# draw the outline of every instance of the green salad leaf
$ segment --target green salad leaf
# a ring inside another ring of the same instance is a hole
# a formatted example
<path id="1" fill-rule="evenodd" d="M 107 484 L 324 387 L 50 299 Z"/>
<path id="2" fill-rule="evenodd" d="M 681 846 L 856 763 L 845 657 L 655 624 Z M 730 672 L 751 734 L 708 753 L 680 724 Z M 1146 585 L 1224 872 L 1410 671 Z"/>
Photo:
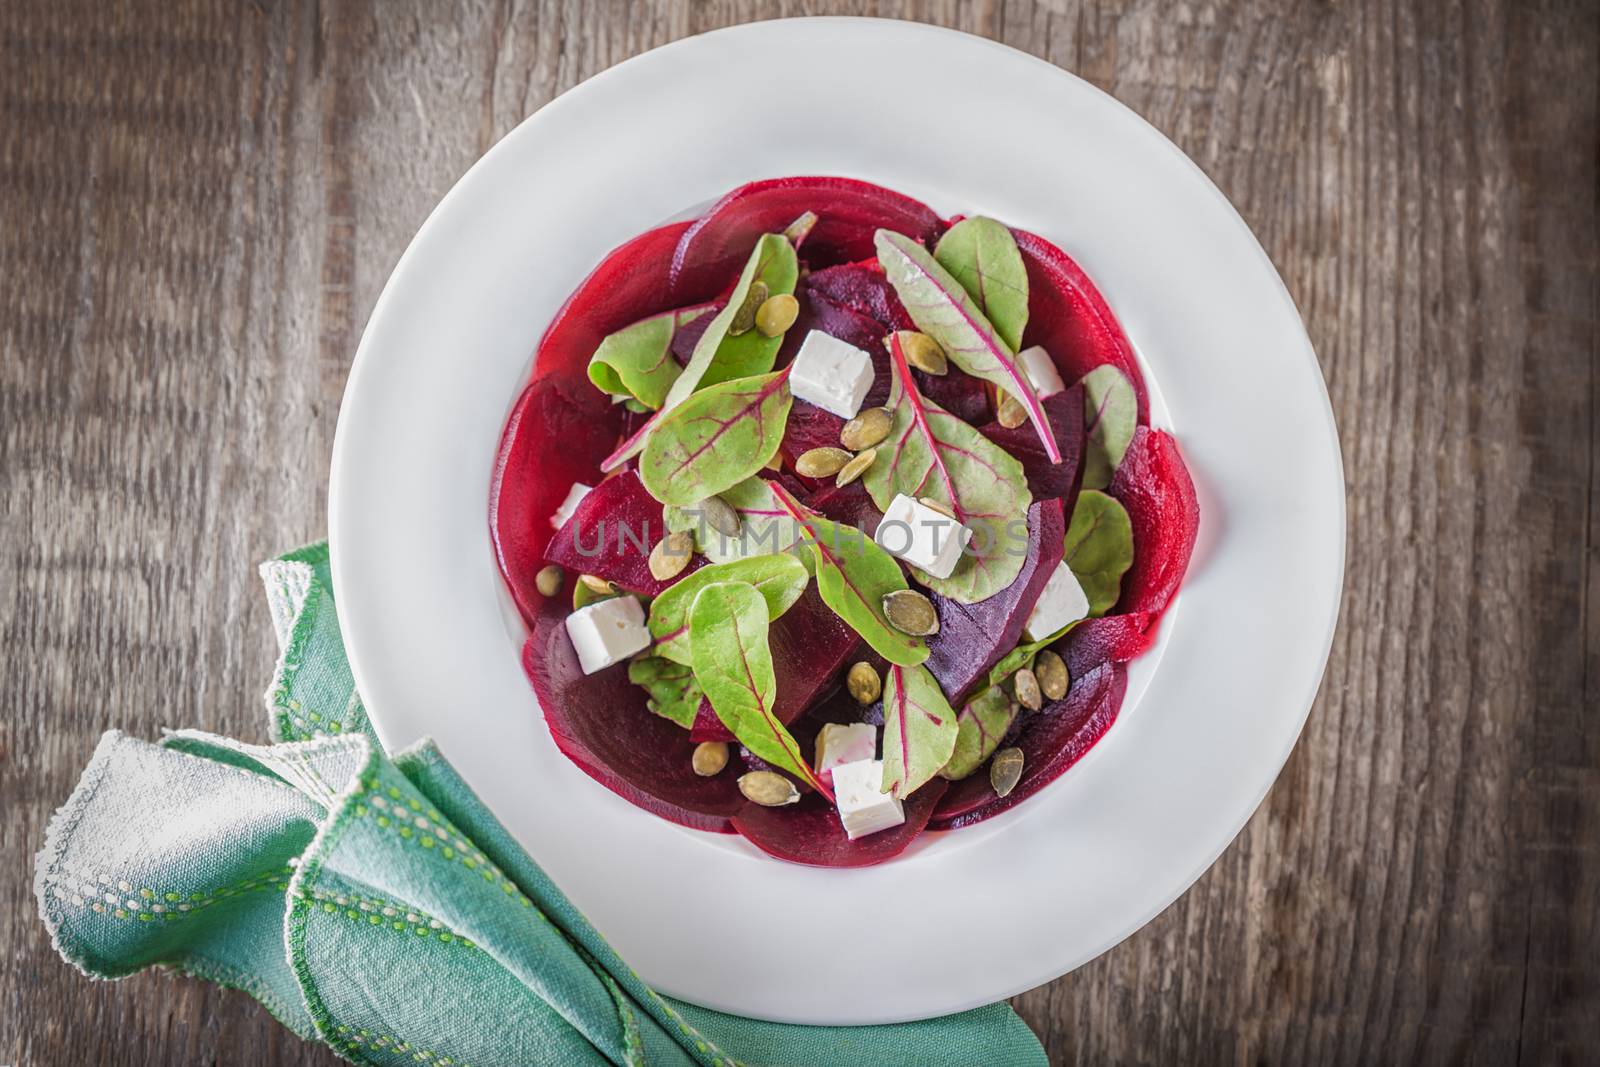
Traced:
<path id="1" fill-rule="evenodd" d="M 1102 616 L 1114 606 L 1120 595 L 1121 578 L 1132 566 L 1134 549 L 1130 518 L 1122 504 L 1114 498 L 1097 490 L 1080 491 L 1064 540 L 1064 560 L 1077 578 L 1088 599 L 1091 617 Z"/>
<path id="2" fill-rule="evenodd" d="M 989 671 L 988 680 L 991 687 L 999 686 L 1016 672 L 1024 667 L 1031 667 L 1038 652 L 1053 644 L 1067 634 L 1078 623 L 1074 622 L 1069 624 L 1058 631 L 1039 640 L 1018 645 L 999 660 Z"/>
<path id="3" fill-rule="evenodd" d="M 896 664 L 889 667 L 883 694 L 884 724 L 883 744 L 884 764 L 882 791 L 904 798 L 935 776 L 951 757 L 958 735 L 957 716 L 931 673 L 923 666 L 906 667 Z"/>
<path id="4" fill-rule="evenodd" d="M 1118 368 L 1108 364 L 1097 367 L 1083 377 L 1085 413 L 1085 455 L 1082 487 L 1086 489 L 1102 489 L 1108 486 L 1132 440 L 1137 421 L 1137 398 L 1131 382 Z"/>
<path id="5" fill-rule="evenodd" d="M 690 666 L 653 655 L 632 661 L 627 669 L 630 681 L 646 689 L 650 697 L 649 710 L 687 729 L 692 727 L 702 696 L 702 691 Z"/>
<path id="6" fill-rule="evenodd" d="M 682 368 L 674 357 L 670 347 L 677 330 L 712 311 L 711 304 L 670 311 L 640 320 L 606 337 L 591 357 L 588 367 L 588 375 L 592 383 L 604 392 L 633 401 L 644 410 L 654 410 L 660 407 L 671 386 L 682 373 Z"/>
<path id="7" fill-rule="evenodd" d="M 646 442 L 638 470 L 643 483 L 656 499 L 666 504 L 685 506 L 724 492 L 760 471 L 779 450 L 793 398 L 788 383 L 789 367 L 776 373 L 730 380 L 707 387 L 666 413 Z"/>
<path id="8" fill-rule="evenodd" d="M 958 715 L 958 732 L 951 756 L 939 773 L 949 780 L 960 780 L 973 774 L 997 749 L 1018 714 L 1019 705 L 1012 701 L 999 685 L 991 684 L 966 704 Z"/>
<path id="9" fill-rule="evenodd" d="M 657 596 L 649 608 L 648 627 L 655 641 L 653 655 L 683 664 L 693 664 L 690 637 L 690 610 L 700 591 L 710 584 L 727 581 L 745 582 L 761 593 L 766 602 L 769 621 L 780 617 L 800 598 L 809 582 L 809 574 L 799 559 L 786 553 L 756 556 L 703 567 L 686 576 Z"/>
<path id="10" fill-rule="evenodd" d="M 787 491 L 773 483 L 773 497 L 800 528 L 802 539 L 813 559 L 819 595 L 827 605 L 887 661 L 905 666 L 917 666 L 927 659 L 929 652 L 925 640 L 903 633 L 889 624 L 881 603 L 885 594 L 910 588 L 896 560 L 859 530 L 827 519 L 805 510 Z"/>
<path id="11" fill-rule="evenodd" d="M 764 761 L 801 779 L 832 801 L 832 792 L 816 779 L 796 740 L 772 711 L 777 696 L 774 669 L 768 641 L 769 618 L 766 599 L 761 592 L 746 582 L 715 582 L 699 590 L 690 612 L 694 674 L 720 720 L 748 750 Z"/>
<path id="12" fill-rule="evenodd" d="M 902 349 L 898 333 L 889 338 L 893 377 L 888 407 L 892 415 L 891 432 L 878 447 L 878 457 L 862 479 L 879 510 L 886 510 L 897 495 L 933 499 L 974 533 L 973 539 L 950 577 L 941 579 L 917 570 L 917 581 L 942 595 L 965 604 L 983 600 L 1013 583 L 1026 559 L 1028 531 L 1026 521 L 1031 498 L 1022 464 L 967 423 L 919 394 Z"/>
<path id="13" fill-rule="evenodd" d="M 938 342 L 951 362 L 967 373 L 990 382 L 1012 395 L 1025 407 L 1051 463 L 1060 463 L 1062 458 L 1047 416 L 1031 383 L 1012 350 L 960 282 L 925 249 L 909 237 L 880 228 L 875 239 L 879 262 L 918 329 Z"/>
<path id="14" fill-rule="evenodd" d="M 774 499 L 769 484 L 760 477 L 752 477 L 719 494 L 720 499 L 732 508 L 739 522 L 737 533 L 728 536 L 713 528 L 699 504 L 664 508 L 667 532 L 684 530 L 694 533 L 700 552 L 715 563 L 785 551 L 795 545 L 799 535 L 799 529 Z M 808 554 L 801 553 L 802 562 L 809 562 Z"/>
<path id="15" fill-rule="evenodd" d="M 1015 239 L 1008 228 L 993 219 L 975 216 L 961 220 L 946 232 L 935 247 L 934 258 L 961 284 L 1012 351 L 1019 351 L 1028 317 L 1029 284 L 1025 266 Z"/>

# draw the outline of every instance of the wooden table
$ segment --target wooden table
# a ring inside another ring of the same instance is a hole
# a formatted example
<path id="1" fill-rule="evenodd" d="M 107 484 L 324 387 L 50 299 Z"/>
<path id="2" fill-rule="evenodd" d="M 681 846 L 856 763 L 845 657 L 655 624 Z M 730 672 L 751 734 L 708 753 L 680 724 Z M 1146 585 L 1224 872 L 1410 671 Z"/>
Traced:
<path id="1" fill-rule="evenodd" d="M 621 59 L 687 34 L 757 17 L 827 12 L 903 15 L 986 34 L 1060 64 L 1112 92 L 1176 140 L 1230 196 L 1277 264 L 1309 325 L 1340 420 L 1351 531 L 1342 623 L 1321 695 L 1293 759 L 1243 835 L 1179 903 L 1101 960 L 1014 1002 L 1058 1061 L 1150 1063 L 1593 1062 L 1600 1039 L 1600 672 L 1600 464 L 1596 349 L 1599 8 L 1579 0 L 1188 1 L 818 2 L 190 3 L 0 2 L 0 499 L 0 594 L 6 706 L 1 722 L 0 1064 L 333 1064 L 335 1056 L 294 1039 L 245 996 L 163 973 L 92 984 L 56 959 L 35 916 L 28 874 L 50 811 L 65 798 L 102 729 L 190 725 L 262 741 L 270 636 L 253 563 L 323 533 L 325 480 L 338 401 L 363 322 L 395 260 L 433 204 L 487 147 L 551 97 Z"/>

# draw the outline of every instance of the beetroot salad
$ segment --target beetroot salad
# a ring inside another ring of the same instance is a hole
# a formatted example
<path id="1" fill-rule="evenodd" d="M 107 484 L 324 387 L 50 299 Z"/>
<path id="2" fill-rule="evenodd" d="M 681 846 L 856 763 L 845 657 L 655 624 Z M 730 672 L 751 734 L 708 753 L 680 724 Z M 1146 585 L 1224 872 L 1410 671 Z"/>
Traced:
<path id="1" fill-rule="evenodd" d="M 574 292 L 541 339 L 532 376 L 505 428 L 492 496 L 492 531 L 502 571 L 529 631 L 522 659 L 556 745 L 592 778 L 649 812 L 699 830 L 740 833 L 782 860 L 853 867 L 889 860 L 923 832 L 971 825 L 1016 805 L 1054 780 L 1095 744 L 1116 718 L 1126 687 L 1125 664 L 1152 645 L 1160 617 L 1182 582 L 1199 527 L 1195 490 L 1173 437 L 1150 426 L 1146 389 L 1130 345 L 1101 295 L 1074 262 L 1048 241 L 981 216 L 942 219 L 923 204 L 879 186 L 841 178 L 790 178 L 754 182 L 730 193 L 697 219 L 656 228 L 613 250 Z"/>

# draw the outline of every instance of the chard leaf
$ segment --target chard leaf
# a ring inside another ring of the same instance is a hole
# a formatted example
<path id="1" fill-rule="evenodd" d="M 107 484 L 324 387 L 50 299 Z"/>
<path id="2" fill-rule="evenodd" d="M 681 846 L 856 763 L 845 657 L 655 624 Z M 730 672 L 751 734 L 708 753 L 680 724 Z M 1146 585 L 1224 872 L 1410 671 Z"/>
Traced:
<path id="1" fill-rule="evenodd" d="M 637 404 L 645 410 L 654 410 L 660 407 L 669 389 L 683 370 L 671 352 L 671 342 L 679 329 L 711 311 L 710 304 L 697 307 L 666 312 L 643 319 L 605 338 L 590 359 L 588 373 L 591 382 L 603 391 L 629 402 L 630 410 Z"/>
<path id="2" fill-rule="evenodd" d="M 632 661 L 629 665 L 628 676 L 630 681 L 646 689 L 651 698 L 650 711 L 686 729 L 692 728 L 702 696 L 701 688 L 689 666 L 653 655 Z"/>
<path id="3" fill-rule="evenodd" d="M 816 779 L 793 736 L 772 711 L 777 695 L 773 663 L 768 642 L 769 616 L 765 596 L 746 582 L 715 582 L 699 590 L 690 612 L 694 674 L 720 720 L 748 750 L 765 762 L 795 776 L 832 800 L 832 793 Z"/>
<path id="4" fill-rule="evenodd" d="M 958 735 L 957 716 L 933 676 L 925 667 L 893 665 L 889 668 L 883 695 L 883 706 L 885 719 L 883 741 L 884 763 L 882 791 L 904 798 L 935 776 L 951 757 Z"/>
<path id="5" fill-rule="evenodd" d="M 715 564 L 785 551 L 796 544 L 799 528 L 774 498 L 767 482 L 754 476 L 720 494 L 720 499 L 734 509 L 740 522 L 738 534 L 727 536 L 712 528 L 698 505 L 668 506 L 664 511 L 667 532 L 685 530 L 694 533 L 699 551 Z M 809 564 L 809 553 L 801 553 L 802 561 Z"/>
<path id="6" fill-rule="evenodd" d="M 1122 504 L 1113 497 L 1097 490 L 1085 490 L 1079 493 L 1066 535 L 1063 560 L 1078 579 L 1089 601 L 1091 617 L 1103 616 L 1119 599 L 1121 579 L 1132 565 L 1134 548 L 1130 518 Z"/>
<path id="7" fill-rule="evenodd" d="M 958 714 L 958 731 L 951 757 L 939 773 L 949 780 L 960 780 L 973 774 L 996 750 L 1018 714 L 1018 707 L 998 685 L 990 685 L 966 704 Z"/>
<path id="8" fill-rule="evenodd" d="M 862 478 L 877 508 L 885 511 L 898 494 L 935 500 L 975 534 L 951 576 L 942 580 L 917 569 L 916 580 L 941 595 L 966 604 L 982 600 L 1012 584 L 1025 563 L 1028 533 L 1026 519 L 1031 500 L 1023 464 L 968 424 L 919 394 L 902 349 L 898 333 L 889 338 L 893 377 L 888 405 L 893 419 L 889 435 L 878 447 L 879 457 Z"/>
<path id="9" fill-rule="evenodd" d="M 1026 269 L 1016 242 L 1008 228 L 995 220 L 983 217 L 968 217 L 949 229 L 935 246 L 934 258 L 961 284 L 1013 352 L 1019 351 L 1027 321 L 1029 288 Z"/>
<path id="10" fill-rule="evenodd" d="M 930 655 L 925 640 L 898 631 L 889 624 L 881 606 L 884 594 L 909 588 L 898 562 L 861 531 L 808 512 L 782 487 L 772 483 L 771 489 L 774 497 L 800 529 L 802 539 L 813 558 L 819 594 L 825 603 L 878 653 L 893 664 L 916 667 Z"/>
<path id="11" fill-rule="evenodd" d="M 727 331 L 754 283 L 759 280 L 768 285 L 769 293 L 792 293 L 798 277 L 798 261 L 793 247 L 782 234 L 766 234 L 757 242 L 725 305 L 708 324 L 683 369 L 668 389 L 657 413 L 601 463 L 601 470 L 610 472 L 640 452 L 662 418 L 703 386 L 770 371 L 783 338 L 765 338 L 755 329 L 731 338 Z"/>
<path id="12" fill-rule="evenodd" d="M 662 503 L 684 506 L 721 493 L 753 476 L 778 452 L 793 399 L 788 383 L 789 368 L 772 374 L 735 379 L 715 384 L 697 393 L 661 418 L 647 440 L 639 467 L 640 479 L 653 496 Z"/>
<path id="13" fill-rule="evenodd" d="M 802 594 L 809 580 L 809 574 L 797 558 L 784 554 L 757 556 L 704 567 L 688 575 L 661 593 L 650 606 L 648 626 L 655 641 L 653 655 L 682 664 L 692 664 L 689 617 L 692 605 L 701 589 L 716 582 L 735 581 L 747 583 L 761 593 L 766 602 L 769 622 L 783 615 Z"/>
<path id="14" fill-rule="evenodd" d="M 950 360 L 967 373 L 990 382 L 1012 394 L 1026 408 L 1051 464 L 1063 461 L 1042 405 L 1012 350 L 965 289 L 928 251 L 909 237 L 880 228 L 875 239 L 879 262 L 918 329 L 937 340 Z"/>
<path id="15" fill-rule="evenodd" d="M 1083 377 L 1085 414 L 1085 455 L 1082 489 L 1102 489 L 1108 486 L 1132 440 L 1137 418 L 1137 399 L 1133 386 L 1125 375 L 1113 365 L 1107 364 L 1095 368 Z"/>
<path id="16" fill-rule="evenodd" d="M 1038 652 L 1058 641 L 1078 623 L 1074 622 L 1040 640 L 1019 645 L 1004 656 L 990 670 L 988 678 L 990 687 L 998 687 L 1017 671 L 1024 667 L 1031 667 Z"/>

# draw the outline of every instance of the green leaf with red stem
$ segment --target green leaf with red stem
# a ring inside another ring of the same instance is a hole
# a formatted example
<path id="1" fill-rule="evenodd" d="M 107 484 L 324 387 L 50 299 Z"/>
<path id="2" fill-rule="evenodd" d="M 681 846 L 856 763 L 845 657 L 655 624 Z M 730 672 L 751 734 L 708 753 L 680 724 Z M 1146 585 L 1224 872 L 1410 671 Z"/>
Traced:
<path id="1" fill-rule="evenodd" d="M 703 567 L 684 577 L 657 596 L 650 606 L 648 626 L 656 644 L 652 651 L 655 656 L 685 664 L 693 663 L 689 616 L 694 600 L 705 586 L 721 581 L 738 581 L 747 583 L 761 592 L 767 603 L 769 621 L 778 618 L 798 600 L 809 582 L 809 574 L 799 559 L 787 554 L 766 554 Z"/>
<path id="2" fill-rule="evenodd" d="M 650 711 L 673 722 L 687 730 L 692 727 L 702 698 L 702 691 L 690 667 L 661 657 L 652 655 L 630 662 L 628 669 L 629 680 L 645 689 L 650 695 Z"/>
<path id="3" fill-rule="evenodd" d="M 992 219 L 974 215 L 963 220 L 944 233 L 934 249 L 934 258 L 961 284 L 1013 352 L 1019 351 L 1028 318 L 1029 287 L 1026 268 L 1016 241 L 1008 228 Z"/>
<path id="4" fill-rule="evenodd" d="M 979 693 L 962 708 L 957 718 L 958 732 L 951 756 L 939 773 L 944 779 L 959 780 L 968 777 L 984 763 L 998 747 L 1018 713 L 1018 706 L 999 685 L 991 685 Z"/>
<path id="5" fill-rule="evenodd" d="M 710 386 L 668 412 L 648 438 L 639 467 L 640 480 L 656 499 L 668 505 L 686 506 L 724 492 L 762 470 L 779 450 L 792 400 L 788 379 L 791 367 L 775 373 L 731 380 Z"/>
<path id="6" fill-rule="evenodd" d="M 958 735 L 957 715 L 932 675 L 925 667 L 892 665 L 888 672 L 883 693 L 884 725 L 883 745 L 884 763 L 882 791 L 904 798 L 935 776 L 951 757 Z"/>
<path id="7" fill-rule="evenodd" d="M 1137 397 L 1131 382 L 1117 367 L 1107 364 L 1095 368 L 1083 377 L 1085 416 L 1085 456 L 1082 489 L 1102 489 L 1109 485 L 1131 442 L 1137 422 Z"/>
<path id="8" fill-rule="evenodd" d="M 683 371 L 671 350 L 671 343 L 678 330 L 712 311 L 712 305 L 669 311 L 640 320 L 606 337 L 591 357 L 587 370 L 591 382 L 603 391 L 615 396 L 630 398 L 651 411 L 661 406 L 671 386 Z"/>

